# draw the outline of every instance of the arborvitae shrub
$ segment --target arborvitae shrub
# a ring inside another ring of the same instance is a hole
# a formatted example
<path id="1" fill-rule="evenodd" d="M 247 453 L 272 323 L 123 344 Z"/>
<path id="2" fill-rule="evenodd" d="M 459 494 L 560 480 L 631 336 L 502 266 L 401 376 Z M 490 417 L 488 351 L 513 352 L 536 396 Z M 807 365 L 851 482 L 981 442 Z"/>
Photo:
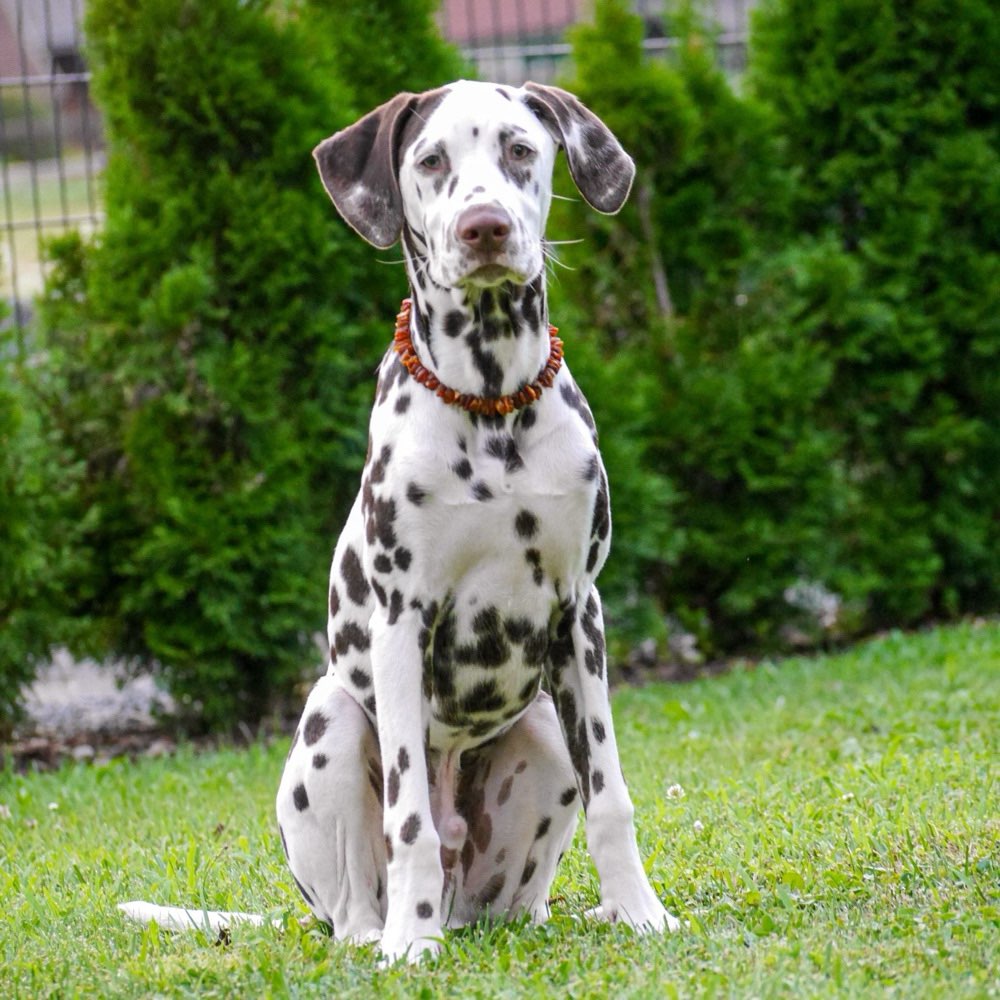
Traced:
<path id="1" fill-rule="evenodd" d="M 872 623 L 914 621 L 922 615 L 995 608 L 1000 594 L 1000 315 L 995 305 L 1000 273 L 1000 99 L 996 70 L 1000 23 L 990 0 L 768 0 L 754 21 L 750 80 L 756 93 L 772 107 L 784 145 L 784 165 L 796 174 L 793 223 L 797 231 L 838 244 L 859 276 L 851 324 L 834 315 L 816 316 L 816 329 L 831 323 L 840 336 L 823 336 L 833 370 L 823 407 L 845 437 L 844 460 L 861 496 L 850 531 L 850 558 L 869 571 Z"/>
<path id="2" fill-rule="evenodd" d="M 320 58 L 329 62 L 331 70 L 350 92 L 358 117 L 402 91 L 421 92 L 472 74 L 474 69 L 464 61 L 454 47 L 443 39 L 434 20 L 441 6 L 439 0 L 355 0 L 332 3 L 328 0 L 308 0 L 312 33 L 321 46 Z"/>
<path id="3" fill-rule="evenodd" d="M 630 411 L 628 461 L 618 464 L 611 443 L 611 480 L 624 497 L 670 497 L 622 518 L 608 574 L 612 596 L 639 591 L 652 611 L 677 617 L 712 650 L 847 634 L 861 628 L 997 606 L 1000 474 L 1000 321 L 993 305 L 998 281 L 998 92 L 990 72 L 1000 26 L 983 2 L 866 3 L 861 0 L 773 1 L 761 9 L 751 53 L 751 86 L 737 96 L 713 63 L 711 38 L 684 4 L 680 45 L 661 63 L 643 57 L 640 24 L 622 0 L 600 0 L 594 24 L 576 29 L 575 77 L 567 83 L 615 128 L 638 162 L 636 189 L 628 208 L 614 220 L 600 220 L 577 205 L 557 207 L 561 236 L 586 235 L 585 248 L 565 248 L 559 310 L 594 332 L 594 368 L 584 377 L 606 434 L 614 435 L 616 397 L 600 380 L 631 371 L 621 384 Z M 836 623 L 802 628 L 802 596 L 827 593 L 837 606 Z M 663 549 L 639 551 L 656 523 Z M 613 622 L 622 605 L 609 602 Z"/>
<path id="4" fill-rule="evenodd" d="M 846 486 L 836 461 L 838 436 L 816 424 L 812 408 L 831 376 L 817 342 L 773 321 L 789 181 L 777 164 L 777 147 L 762 107 L 737 96 L 713 61 L 711 37 L 689 12 L 679 25 L 685 33 L 676 54 L 667 61 L 649 59 L 641 51 L 642 25 L 622 0 L 605 0 L 597 5 L 595 23 L 575 31 L 575 77 L 567 83 L 614 128 L 638 163 L 632 201 L 616 219 L 600 219 L 576 204 L 557 208 L 559 235 L 585 235 L 584 248 L 569 247 L 561 254 L 574 270 L 559 273 L 557 306 L 593 338 L 581 380 L 595 401 L 613 489 L 616 535 L 607 576 L 611 620 L 630 629 L 667 614 L 696 633 L 707 653 L 753 642 L 774 642 L 789 614 L 783 591 L 801 578 L 833 582 L 837 544 L 827 527 L 845 503 Z M 619 437 L 623 407 L 630 416 Z M 647 611 L 636 615 L 636 593 Z"/>
<path id="5" fill-rule="evenodd" d="M 92 650 L 162 667 L 173 692 L 198 707 L 201 723 L 216 726 L 256 717 L 314 661 L 313 636 L 323 630 L 325 581 L 331 549 L 363 463 L 373 375 L 405 287 L 402 273 L 379 268 L 372 251 L 336 219 L 311 162 L 312 146 L 384 97 L 342 82 L 337 68 L 353 45 L 389 68 L 400 37 L 358 31 L 369 4 L 337 5 L 343 29 L 334 35 L 330 5 L 212 0 L 91 0 L 87 28 L 97 98 L 107 122 L 106 224 L 92 244 L 67 239 L 54 249 L 58 264 L 43 307 L 53 366 L 69 390 L 48 409 L 66 450 L 87 464 L 74 501 L 86 555 L 69 586 L 76 614 L 91 623 Z M 425 82 L 445 83 L 456 64 L 448 49 L 412 52 L 400 71 L 420 66 Z M 427 33 L 427 3 L 399 10 L 398 29 Z M 388 94 L 411 83 L 388 71 L 377 82 Z"/>
<path id="6" fill-rule="evenodd" d="M 40 625 L 46 613 L 52 613 L 52 565 L 55 546 L 50 543 L 53 510 L 51 488 L 57 477 L 51 475 L 51 454 L 47 451 L 24 388 L 16 348 L 7 336 L 0 335 L 0 738 L 6 736 L 10 726 L 19 716 L 21 686 L 32 678 L 34 661 L 46 652 L 45 631 Z"/>

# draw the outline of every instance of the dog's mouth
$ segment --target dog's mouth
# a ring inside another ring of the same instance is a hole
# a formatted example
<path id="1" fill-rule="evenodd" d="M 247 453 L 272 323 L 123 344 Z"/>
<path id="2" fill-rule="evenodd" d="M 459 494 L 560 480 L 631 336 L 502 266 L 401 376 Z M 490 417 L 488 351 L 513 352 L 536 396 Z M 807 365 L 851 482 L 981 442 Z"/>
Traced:
<path id="1" fill-rule="evenodd" d="M 486 263 L 474 269 L 465 275 L 460 284 L 481 287 L 493 287 L 511 281 L 518 283 L 523 282 L 524 278 L 521 274 L 505 265 L 496 263 Z"/>
<path id="2" fill-rule="evenodd" d="M 431 268 L 439 273 L 440 277 L 434 276 L 438 283 L 446 287 L 468 288 L 474 290 L 495 288 L 503 284 L 524 285 L 531 281 L 538 273 L 543 263 L 538 253 L 532 253 L 522 246 L 511 245 L 494 252 L 473 253 L 469 251 L 457 253 L 438 268 Z"/>

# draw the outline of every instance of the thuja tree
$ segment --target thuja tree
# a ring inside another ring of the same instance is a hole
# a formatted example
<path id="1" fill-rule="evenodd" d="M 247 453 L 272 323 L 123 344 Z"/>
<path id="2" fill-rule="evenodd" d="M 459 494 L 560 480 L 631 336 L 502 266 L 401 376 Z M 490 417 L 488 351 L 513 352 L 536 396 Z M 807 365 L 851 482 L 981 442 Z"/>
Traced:
<path id="1" fill-rule="evenodd" d="M 612 619 L 643 627 L 666 614 L 696 634 L 706 651 L 777 641 L 791 614 L 784 592 L 802 579 L 855 592 L 861 581 L 839 577 L 836 523 L 851 493 L 837 461 L 838 435 L 817 421 L 814 409 L 833 377 L 821 346 L 787 318 L 803 303 L 789 273 L 806 270 L 808 263 L 786 253 L 789 184 L 766 112 L 759 104 L 736 96 L 715 63 L 712 35 L 687 7 L 674 20 L 681 42 L 669 61 L 646 59 L 641 48 L 643 25 L 622 0 L 604 0 L 596 6 L 595 21 L 574 34 L 575 76 L 567 84 L 604 117 L 638 162 L 632 201 L 618 218 L 606 221 L 560 203 L 560 230 L 585 237 L 583 248 L 567 247 L 561 255 L 574 270 L 560 273 L 557 290 L 564 315 L 582 304 L 581 329 L 593 332 L 581 361 L 591 360 L 584 380 L 599 413 L 615 496 L 616 540 L 609 574 Z"/>
<path id="2" fill-rule="evenodd" d="M 107 124 L 106 222 L 99 239 L 87 245 L 70 238 L 54 248 L 58 265 L 43 303 L 51 369 L 39 382 L 47 414 L 67 453 L 85 464 L 67 515 L 82 534 L 81 559 L 68 583 L 73 613 L 90 624 L 91 650 L 162 667 L 174 693 L 191 703 L 207 726 L 255 717 L 310 664 L 312 636 L 324 626 L 323 584 L 338 522 L 350 500 L 365 450 L 365 411 L 372 395 L 371 374 L 388 339 L 400 292 L 366 247 L 334 219 L 310 158 L 313 145 L 384 96 L 342 81 L 338 66 L 353 45 L 386 65 L 378 89 L 403 89 L 390 70 L 399 36 L 361 32 L 365 3 L 338 5 L 344 22 L 334 44 L 328 4 L 199 0 L 91 0 L 87 28 L 96 94 Z M 410 54 L 426 82 L 444 82 L 456 66 L 446 48 Z M 400 28 L 425 34 L 428 3 L 399 8 Z"/>
<path id="3" fill-rule="evenodd" d="M 359 116 L 402 91 L 420 92 L 472 74 L 473 70 L 459 55 L 456 48 L 442 39 L 434 18 L 441 5 L 439 0 L 357 0 L 333 3 L 328 0 L 308 0 L 312 36 L 319 42 L 318 60 L 327 65 L 349 90 Z"/>
<path id="4" fill-rule="evenodd" d="M 843 313 L 815 312 L 810 323 L 822 340 L 833 374 L 824 398 L 829 417 L 845 434 L 844 461 L 862 497 L 850 536 L 852 558 L 869 572 L 873 621 L 912 620 L 924 614 L 996 607 L 1000 594 L 1000 318 L 995 294 L 1000 282 L 1000 95 L 995 74 L 1000 25 L 990 0 L 767 0 L 754 22 L 751 70 L 752 89 L 772 108 L 785 143 L 784 163 L 797 174 L 793 219 L 796 230 L 833 249 L 841 272 L 854 286 Z"/>
<path id="5" fill-rule="evenodd" d="M 53 465 L 53 454 L 48 448 L 23 383 L 23 369 L 14 343 L 0 331 L 0 739 L 4 738 L 19 715 L 21 686 L 32 678 L 34 663 L 47 653 L 45 624 L 58 608 L 58 576 L 55 572 L 63 542 L 55 527 L 58 486 L 68 482 Z M 67 626 L 64 619 L 54 629 Z M 4 319 L 0 308 L 0 324 Z"/>

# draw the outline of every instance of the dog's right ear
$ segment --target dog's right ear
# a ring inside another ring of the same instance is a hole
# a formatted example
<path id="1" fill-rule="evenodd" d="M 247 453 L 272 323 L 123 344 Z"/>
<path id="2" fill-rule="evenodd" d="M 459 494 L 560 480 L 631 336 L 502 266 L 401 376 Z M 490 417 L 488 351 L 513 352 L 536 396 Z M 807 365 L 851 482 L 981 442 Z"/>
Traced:
<path id="1" fill-rule="evenodd" d="M 351 125 L 323 141 L 313 151 L 322 181 L 336 208 L 348 224 L 369 243 L 380 249 L 388 248 L 399 239 L 403 224 L 403 209 L 397 171 L 397 158 L 401 133 L 418 99 L 418 94 L 401 93 Z"/>

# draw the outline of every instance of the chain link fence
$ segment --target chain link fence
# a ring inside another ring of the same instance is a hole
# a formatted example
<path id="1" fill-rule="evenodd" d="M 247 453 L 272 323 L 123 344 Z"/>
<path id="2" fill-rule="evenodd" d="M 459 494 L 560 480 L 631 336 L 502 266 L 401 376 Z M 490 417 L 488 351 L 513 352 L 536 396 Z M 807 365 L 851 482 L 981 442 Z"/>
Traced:
<path id="1" fill-rule="evenodd" d="M 31 322 L 31 302 L 42 287 L 45 275 L 44 242 L 72 228 L 89 234 L 101 225 L 100 175 L 104 160 L 101 119 L 90 98 L 90 76 L 84 58 L 83 23 L 86 0 L 0 0 L 0 325 L 13 325 L 20 344 Z M 590 13 L 590 0 L 442 0 L 438 20 L 444 35 L 462 48 L 481 78 L 516 84 L 528 79 L 551 81 L 571 52 L 565 31 Z M 723 65 L 737 74 L 744 66 L 748 11 L 756 0 L 715 0 L 707 6 L 718 26 L 718 45 Z M 647 48 L 653 53 L 667 51 L 673 42 L 663 0 L 635 0 L 634 9 L 644 18 Z"/>

